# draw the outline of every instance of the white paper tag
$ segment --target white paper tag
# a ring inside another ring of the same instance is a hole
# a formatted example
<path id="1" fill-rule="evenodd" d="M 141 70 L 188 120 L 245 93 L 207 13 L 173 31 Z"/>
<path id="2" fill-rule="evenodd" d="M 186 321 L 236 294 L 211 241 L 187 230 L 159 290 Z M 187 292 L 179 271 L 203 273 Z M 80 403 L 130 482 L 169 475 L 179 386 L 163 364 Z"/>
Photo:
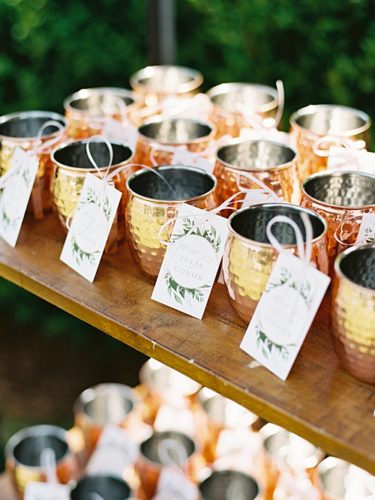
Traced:
<path id="1" fill-rule="evenodd" d="M 290 253 L 284 252 L 279 255 L 267 284 L 248 327 L 240 347 L 281 379 L 285 381 L 292 367 L 330 282 L 330 278 L 316 269 L 311 265 L 307 266 L 302 260 Z"/>
<path id="2" fill-rule="evenodd" d="M 375 153 L 366 151 L 367 150 L 352 151 L 347 148 L 332 146 L 329 150 L 329 154 L 327 162 L 327 168 L 331 170 L 347 169 L 356 170 L 372 174 L 375 174 Z"/>
<path id="3" fill-rule="evenodd" d="M 255 129 L 245 127 L 240 130 L 239 137 L 244 140 L 267 140 L 272 141 L 291 146 L 291 141 L 290 134 L 277 130 L 276 128 L 268 129 L 267 128 Z"/>
<path id="4" fill-rule="evenodd" d="M 160 475 L 156 494 L 153 498 L 153 500 L 196 500 L 198 497 L 198 490 L 195 484 L 190 481 L 181 470 L 173 467 L 164 467 Z"/>
<path id="5" fill-rule="evenodd" d="M 103 183 L 103 181 L 92 174 L 87 173 L 81 194 L 60 258 L 63 262 L 89 281 L 93 282 L 103 253 L 122 194 L 122 193 L 113 187 Z"/>
<path id="6" fill-rule="evenodd" d="M 214 162 L 207 159 L 197 153 L 193 153 L 189 151 L 180 149 L 176 149 L 173 155 L 172 160 L 172 164 L 174 165 L 193 166 L 204 170 L 209 173 L 212 173 L 214 168 Z"/>
<path id="7" fill-rule="evenodd" d="M 375 214 L 365 213 L 363 216 L 357 237 L 356 244 L 360 244 L 375 243 Z"/>
<path id="8" fill-rule="evenodd" d="M 174 243 L 168 247 L 158 277 L 152 296 L 152 299 L 197 318 L 202 319 L 224 250 L 225 243 L 228 235 L 227 220 L 221 216 L 215 215 L 190 205 L 182 204 L 178 212 L 171 239 Z"/>
<path id="9" fill-rule="evenodd" d="M 161 114 L 162 118 L 168 118 L 175 117 L 193 119 L 205 122 L 207 121 L 212 110 L 212 104 L 209 98 L 206 94 L 197 94 L 196 96 L 183 98 L 174 96 L 170 96 L 164 99 L 161 104 L 162 109 Z"/>
<path id="10" fill-rule="evenodd" d="M 12 156 L 10 169 L 15 172 L 8 179 L 4 188 L 0 193 L 0 235 L 10 246 L 15 247 L 20 231 L 37 172 L 39 163 L 37 156 L 29 154 L 21 148 L 17 147 Z"/>
<path id="11" fill-rule="evenodd" d="M 243 204 L 247 206 L 263 203 L 277 202 L 279 201 L 276 195 L 272 193 L 266 191 L 262 189 L 249 189 L 241 188 L 246 194 Z"/>
<path id="12" fill-rule="evenodd" d="M 94 452 L 90 459 L 86 469 L 87 473 L 92 475 L 101 474 L 122 477 L 125 468 L 133 464 L 137 458 L 138 452 L 138 446 L 133 440 L 130 434 L 123 429 L 112 425 L 109 425 L 104 428 Z"/>
<path id="13" fill-rule="evenodd" d="M 137 130 L 130 122 L 122 123 L 116 120 L 109 119 L 105 124 L 103 130 L 103 135 L 111 141 L 118 142 L 126 145 L 133 151 L 135 150 L 137 139 L 138 134 Z"/>
<path id="14" fill-rule="evenodd" d="M 36 482 L 32 482 L 27 485 L 25 491 L 24 500 L 70 500 L 70 489 L 68 485 L 55 484 Z"/>

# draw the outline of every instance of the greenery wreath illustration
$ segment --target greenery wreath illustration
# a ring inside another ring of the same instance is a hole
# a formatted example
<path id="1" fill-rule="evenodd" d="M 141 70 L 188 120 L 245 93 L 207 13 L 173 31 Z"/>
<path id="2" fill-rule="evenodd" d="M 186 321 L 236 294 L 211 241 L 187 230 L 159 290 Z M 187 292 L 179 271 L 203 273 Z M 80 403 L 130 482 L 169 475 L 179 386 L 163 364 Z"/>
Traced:
<path id="1" fill-rule="evenodd" d="M 268 282 L 265 292 L 270 292 L 271 290 L 280 286 L 286 285 L 290 288 L 295 289 L 300 295 L 304 301 L 308 309 L 310 308 L 312 299 L 312 289 L 311 285 L 309 281 L 303 281 L 298 287 L 296 282 L 292 281 L 288 284 L 292 276 L 290 271 L 285 267 L 280 268 L 280 280 L 277 282 Z"/>
<path id="2" fill-rule="evenodd" d="M 290 350 L 291 348 L 295 347 L 295 344 L 288 344 L 284 345 L 273 342 L 257 324 L 256 329 L 256 343 L 258 348 L 266 359 L 269 359 L 269 355 L 275 352 L 281 356 L 284 360 L 288 360 L 291 353 Z"/>
<path id="3" fill-rule="evenodd" d="M 374 230 L 370 227 L 365 229 L 365 242 L 368 243 L 375 243 L 375 230 Z"/>

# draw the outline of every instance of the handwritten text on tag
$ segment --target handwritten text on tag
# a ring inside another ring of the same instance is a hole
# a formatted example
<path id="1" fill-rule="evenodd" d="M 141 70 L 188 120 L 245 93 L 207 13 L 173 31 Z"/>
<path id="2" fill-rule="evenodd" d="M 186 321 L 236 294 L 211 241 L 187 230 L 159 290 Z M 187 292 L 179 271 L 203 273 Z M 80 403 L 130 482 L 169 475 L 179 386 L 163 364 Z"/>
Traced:
<path id="1" fill-rule="evenodd" d="M 100 179 L 88 172 L 84 183 L 78 205 L 73 218 L 60 258 L 65 263 L 90 282 L 94 280 L 113 222 L 122 193 L 113 187 L 103 183 Z"/>
<path id="2" fill-rule="evenodd" d="M 284 252 L 279 255 L 269 279 L 265 290 L 254 313 L 241 344 L 242 349 L 283 380 L 286 379 L 292 367 L 330 282 L 330 278 L 316 269 L 311 265 L 307 265 L 299 258 L 291 254 Z"/>
<path id="3" fill-rule="evenodd" d="M 214 162 L 207 159 L 197 153 L 192 153 L 192 152 L 180 149 L 178 149 L 174 152 L 172 160 L 172 164 L 175 165 L 193 166 L 204 170 L 209 173 L 212 173 L 214 168 Z"/>
<path id="4" fill-rule="evenodd" d="M 13 173 L 4 181 L 3 190 L 0 190 L 0 235 L 7 243 L 13 247 L 15 246 L 19 235 L 29 199 L 31 194 L 38 168 L 39 161 L 36 155 L 31 155 L 20 148 L 16 148 L 12 156 L 10 169 Z M 3 177 L 7 176 L 6 172 Z"/>
<path id="5" fill-rule="evenodd" d="M 365 213 L 363 216 L 359 230 L 356 242 L 358 244 L 375 243 L 375 214 Z"/>
<path id="6" fill-rule="evenodd" d="M 203 316 L 220 263 L 228 234 L 227 223 L 226 219 L 189 205 L 183 204 L 179 210 L 171 238 L 172 243 L 168 248 L 152 295 L 152 299 L 186 313 L 199 319 Z"/>

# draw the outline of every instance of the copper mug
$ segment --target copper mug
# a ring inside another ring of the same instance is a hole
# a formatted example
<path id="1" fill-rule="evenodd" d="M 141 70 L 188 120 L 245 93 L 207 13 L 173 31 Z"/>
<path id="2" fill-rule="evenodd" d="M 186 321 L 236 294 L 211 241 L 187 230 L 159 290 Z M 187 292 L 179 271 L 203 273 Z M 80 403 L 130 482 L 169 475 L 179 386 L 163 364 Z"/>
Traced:
<path id="1" fill-rule="evenodd" d="M 201 500 L 256 500 L 261 498 L 260 486 L 254 478 L 242 472 L 231 470 L 221 470 L 219 471 L 214 471 L 203 481 L 199 484 L 199 488 L 201 495 Z"/>
<path id="2" fill-rule="evenodd" d="M 375 212 L 375 176 L 360 172 L 354 171 L 338 171 L 332 172 L 329 171 L 316 174 L 310 177 L 303 183 L 301 205 L 318 213 L 326 220 L 328 225 L 327 238 L 327 249 L 330 267 L 330 272 L 332 275 L 334 259 L 337 255 L 339 245 L 335 233 L 339 226 L 345 221 L 349 224 L 351 219 L 355 225 L 354 218 L 366 212 Z"/>
<path id="3" fill-rule="evenodd" d="M 70 500 L 85 500 L 98 498 L 116 500 L 124 500 L 134 498 L 130 487 L 122 478 L 105 475 L 87 475 L 79 480 L 77 484 L 73 488 L 70 494 Z"/>
<path id="4" fill-rule="evenodd" d="M 277 215 L 284 215 L 291 218 L 299 227 L 305 240 L 306 235 L 304 225 L 301 218 L 301 213 L 306 213 L 309 217 L 313 229 L 312 252 L 312 263 L 324 273 L 328 273 L 328 263 L 325 239 L 327 225 L 323 218 L 314 212 L 295 205 L 283 203 L 272 203 L 270 204 L 261 204 L 239 210 L 229 217 L 229 235 L 224 253 L 223 266 L 224 280 L 228 291 L 230 302 L 240 317 L 249 323 L 260 298 L 264 291 L 278 254 L 277 250 L 270 244 L 266 232 L 267 224 Z M 279 222 L 273 225 L 273 232 L 278 241 L 289 251 L 294 254 L 298 253 L 294 231 L 289 224 Z"/>
<path id="5" fill-rule="evenodd" d="M 47 481 L 47 473 L 42 464 L 42 455 L 45 449 L 49 449 L 53 452 L 56 463 L 56 474 L 60 483 L 68 483 L 71 479 L 75 478 L 78 472 L 78 463 L 69 448 L 67 437 L 67 433 L 63 428 L 50 425 L 37 425 L 31 427 L 25 428 L 19 431 L 12 436 L 7 443 L 5 448 L 6 462 L 6 467 L 16 491 L 21 499 L 28 483 L 36 481 L 43 482 Z"/>
<path id="6" fill-rule="evenodd" d="M 238 137 L 242 127 L 249 127 L 249 124 L 242 113 L 242 111 L 250 115 L 260 116 L 262 118 L 275 117 L 279 105 L 277 91 L 276 89 L 268 86 L 248 83 L 224 83 L 210 89 L 207 93 L 214 107 L 212 115 L 212 121 L 216 128 L 216 136 L 219 137 L 229 134 L 233 137 Z"/>
<path id="7" fill-rule="evenodd" d="M 196 120 L 185 118 L 177 118 L 175 119 L 155 119 L 146 123 L 138 128 L 138 139 L 135 158 L 136 162 L 147 166 L 151 166 L 167 164 L 171 164 L 173 156 L 173 150 L 178 147 L 183 148 L 194 153 L 200 153 L 205 156 L 208 156 L 206 151 L 213 139 L 214 131 L 211 125 Z"/>
<path id="8" fill-rule="evenodd" d="M 333 344 L 338 358 L 347 371 L 357 378 L 366 382 L 375 384 L 375 245 L 364 245 L 362 246 L 349 248 L 339 255 L 335 262 L 335 273 L 332 290 L 332 310 L 331 315 Z"/>
<path id="9" fill-rule="evenodd" d="M 100 384 L 87 389 L 81 393 L 74 405 L 75 424 L 82 432 L 84 440 L 84 458 L 88 458 L 92 453 L 98 441 L 103 429 L 107 425 L 115 425 L 124 428 L 131 428 L 138 420 L 139 400 L 133 389 L 125 385 L 108 383 L 106 384 Z"/>
<path id="10" fill-rule="evenodd" d="M 283 144 L 266 140 L 247 141 L 241 140 L 234 140 L 229 144 L 222 147 L 217 151 L 214 173 L 218 180 L 218 187 L 217 192 L 218 198 L 221 203 L 242 189 L 255 189 L 260 187 L 240 173 L 248 173 L 257 178 L 274 192 L 279 198 L 288 202 L 299 203 L 300 199 L 300 189 L 295 160 L 296 154 L 292 149 Z"/>
<path id="11" fill-rule="evenodd" d="M 131 176 L 127 181 L 128 198 L 126 208 L 126 219 L 127 237 L 132 254 L 136 263 L 146 275 L 152 278 L 156 278 L 159 272 L 167 248 L 160 240 L 159 232 L 165 223 L 176 216 L 178 209 L 184 202 L 202 209 L 211 210 L 216 206 L 215 196 L 216 180 L 214 176 L 194 167 L 176 166 L 161 166 L 154 170 L 148 169 L 142 169 Z M 171 228 L 162 236 L 168 239 Z"/>
<path id="12" fill-rule="evenodd" d="M 64 102 L 65 115 L 68 123 L 68 135 L 74 139 L 84 139 L 102 133 L 105 122 L 109 119 L 120 121 L 127 119 L 131 121 L 139 105 L 135 97 L 131 91 L 122 88 L 102 87 L 96 88 L 87 88 L 79 90 L 66 98 Z"/>
<path id="13" fill-rule="evenodd" d="M 203 76 L 199 71 L 186 67 L 170 65 L 156 65 L 154 66 L 148 66 L 138 71 L 131 76 L 130 81 L 130 85 L 136 94 L 146 106 L 151 106 L 156 104 L 167 97 L 172 96 L 188 96 L 197 92 L 203 81 Z"/>
<path id="14" fill-rule="evenodd" d="M 50 190 L 52 167 L 52 162 L 50 158 L 51 151 L 60 142 L 64 140 L 66 132 L 66 123 L 65 118 L 61 115 L 56 113 L 41 111 L 26 111 L 24 112 L 14 113 L 2 116 L 0 119 L 0 176 L 9 170 L 13 154 L 16 148 L 19 147 L 29 152 L 36 151 L 40 145 L 40 152 L 37 153 L 39 160 L 38 170 L 31 197 L 31 208 L 35 217 L 39 219 L 43 217 L 45 211 L 52 208 L 52 203 Z M 51 121 L 56 122 L 61 127 L 46 124 Z"/>
<path id="15" fill-rule="evenodd" d="M 320 138 L 328 135 L 343 138 L 355 140 L 363 140 L 368 144 L 371 121 L 368 115 L 362 111 L 344 106 L 332 105 L 310 105 L 297 111 L 290 117 L 291 132 L 297 151 L 297 162 L 298 170 L 301 181 L 318 171 L 325 170 L 327 166 L 327 157 L 323 157 L 316 155 L 313 149 L 315 142 Z"/>

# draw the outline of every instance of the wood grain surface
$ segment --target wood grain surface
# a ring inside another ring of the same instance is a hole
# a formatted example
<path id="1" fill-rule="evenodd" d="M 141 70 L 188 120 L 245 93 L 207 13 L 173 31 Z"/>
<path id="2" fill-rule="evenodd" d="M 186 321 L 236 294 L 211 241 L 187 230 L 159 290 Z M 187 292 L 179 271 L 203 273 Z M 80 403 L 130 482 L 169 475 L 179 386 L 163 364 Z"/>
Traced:
<path id="1" fill-rule="evenodd" d="M 0 240 L 0 275 L 145 354 L 161 361 L 248 408 L 260 416 L 302 436 L 321 447 L 328 453 L 341 457 L 375 473 L 375 391 L 373 386 L 357 381 L 340 367 L 331 346 L 329 327 L 329 296 L 323 303 L 288 379 L 285 383 L 262 367 L 249 368 L 251 358 L 240 350 L 239 344 L 247 327 L 231 308 L 223 285 L 216 284 L 202 321 L 197 320 L 150 300 L 153 284 L 146 279 L 133 263 L 126 245 L 121 245 L 117 254 L 104 256 L 94 283 L 90 284 L 61 262 L 59 258 L 64 239 L 64 234 L 55 215 L 51 213 L 44 221 L 25 220 L 16 249 L 11 248 Z"/>

